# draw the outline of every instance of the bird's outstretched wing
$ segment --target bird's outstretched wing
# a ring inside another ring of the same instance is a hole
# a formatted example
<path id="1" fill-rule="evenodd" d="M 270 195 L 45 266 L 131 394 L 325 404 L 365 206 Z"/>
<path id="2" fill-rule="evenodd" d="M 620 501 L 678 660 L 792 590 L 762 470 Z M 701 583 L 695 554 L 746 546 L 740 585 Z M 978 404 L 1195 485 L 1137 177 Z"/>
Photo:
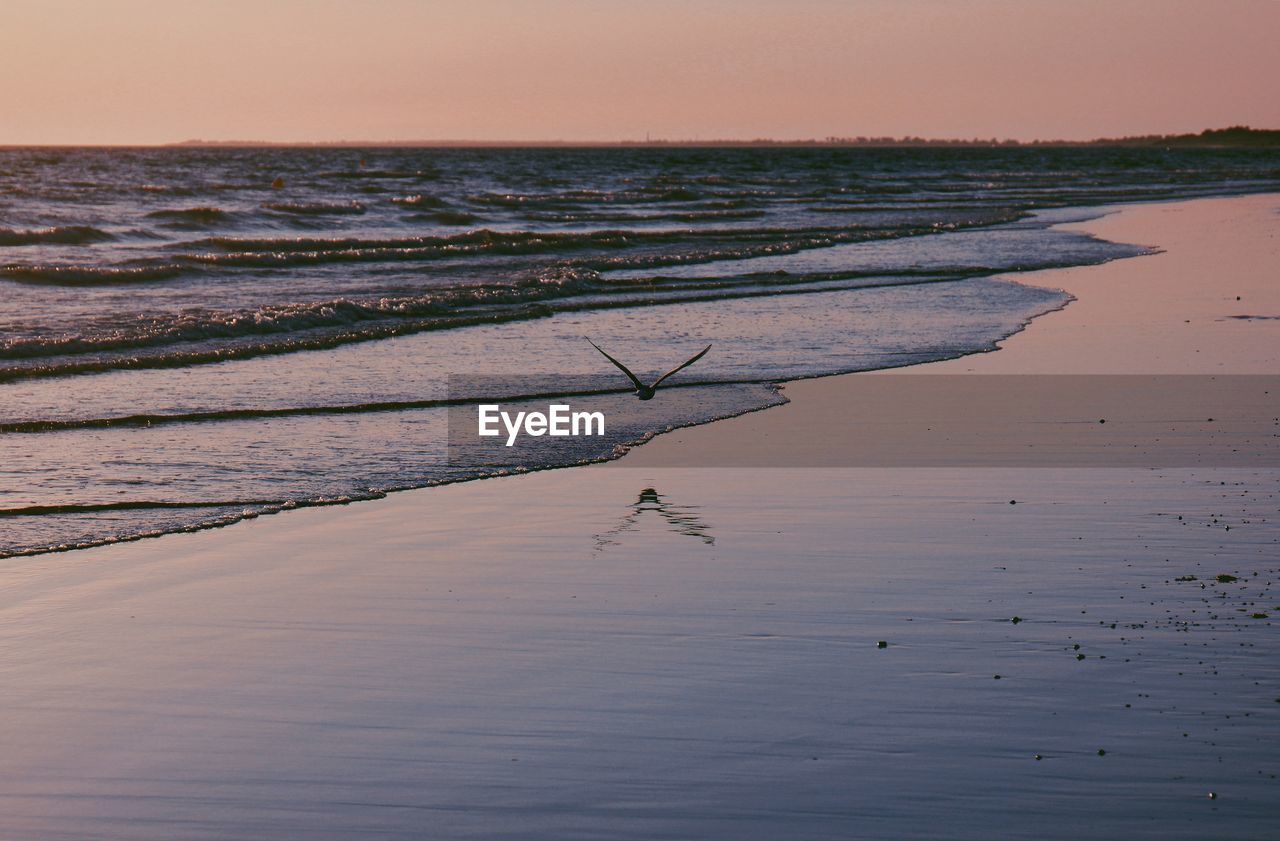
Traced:
<path id="1" fill-rule="evenodd" d="M 637 389 L 644 389 L 645 387 L 637 377 L 624 365 L 606 352 L 587 337 L 588 342 L 607 359 L 624 373 L 634 384 Z"/>
<path id="2" fill-rule="evenodd" d="M 681 370 L 693 364 L 701 358 L 711 349 L 712 345 L 708 346 L 688 360 L 665 374 L 653 383 L 651 387 L 655 389 L 665 380 Z"/>

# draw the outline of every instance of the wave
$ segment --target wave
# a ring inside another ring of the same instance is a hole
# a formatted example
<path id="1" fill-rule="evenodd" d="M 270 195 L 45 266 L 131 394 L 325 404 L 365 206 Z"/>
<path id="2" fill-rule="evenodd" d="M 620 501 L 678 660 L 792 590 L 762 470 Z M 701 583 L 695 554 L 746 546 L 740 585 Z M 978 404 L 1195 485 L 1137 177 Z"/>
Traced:
<path id="1" fill-rule="evenodd" d="M 151 501 L 141 500 L 105 503 L 68 504 L 23 506 L 18 508 L 0 509 L 0 518 L 30 516 L 44 516 L 62 514 L 87 514 L 120 511 L 237 507 L 274 506 L 283 504 L 282 500 L 235 500 L 211 502 L 183 501 Z"/>
<path id="2" fill-rule="evenodd" d="M 520 207 L 534 205 L 579 205 L 586 203 L 620 204 L 625 203 L 694 202 L 705 198 L 701 192 L 685 187 L 642 187 L 614 191 L 585 189 L 543 193 L 476 193 L 467 195 L 465 200 L 478 204 L 505 207 Z"/>
<path id="3" fill-rule="evenodd" d="M 614 222 L 700 222 L 738 220 L 760 218 L 768 215 L 765 211 L 757 209 L 677 211 L 662 213 L 645 213 L 590 211 L 549 213 L 541 212 L 528 213 L 523 217 L 531 220 L 564 224 Z"/>
<path id="4" fill-rule="evenodd" d="M 496 308 L 521 306 L 549 299 L 605 289 L 597 273 L 555 269 L 518 283 L 468 285 L 436 290 L 427 294 L 362 300 L 343 298 L 296 304 L 266 305 L 253 310 L 227 311 L 197 310 L 138 319 L 130 325 L 113 324 L 109 330 L 97 336 L 62 336 L 0 340 L 0 359 L 17 360 L 135 350 L 224 339 L 237 339 L 328 328 L 344 328 L 377 321 L 483 316 Z"/>
<path id="5" fill-rule="evenodd" d="M 391 203 L 399 205 L 415 207 L 444 208 L 448 206 L 445 201 L 437 197 L 420 194 L 406 196 L 398 196 L 390 198 Z"/>
<path id="6" fill-rule="evenodd" d="M 326 350 L 350 344 L 393 337 L 431 330 L 495 324 L 553 315 L 553 311 L 546 306 L 530 305 L 516 309 L 481 312 L 369 325 L 353 330 L 327 331 L 311 335 L 287 335 L 262 342 L 241 342 L 177 351 L 169 349 L 131 355 L 112 355 L 82 359 L 0 367 L 0 382 L 37 378 L 69 376 L 119 370 L 173 368 L 313 350 Z"/>
<path id="7" fill-rule="evenodd" d="M 638 237 L 653 238 L 658 235 L 671 241 L 680 237 L 676 233 L 657 235 L 645 232 L 615 230 L 574 233 L 523 231 L 494 231 L 487 228 L 465 233 L 444 236 L 433 235 L 381 238 L 351 237 L 336 238 L 314 237 L 278 237 L 258 238 L 218 236 L 186 243 L 191 248 L 208 248 L 234 255 L 254 253 L 279 254 L 302 254 L 335 253 L 365 250 L 391 250 L 471 246 L 494 247 L 522 246 L 530 244 L 567 249 L 595 244 L 607 244 Z"/>
<path id="8" fill-rule="evenodd" d="M 365 213 L 366 209 L 364 205 L 355 201 L 337 203 L 323 202 L 286 202 L 266 203 L 260 204 L 263 209 L 284 213 L 302 215 L 357 215 Z"/>
<path id="9" fill-rule="evenodd" d="M 127 428 L 146 428 L 167 425 L 399 412 L 468 406 L 480 401 L 500 401 L 513 403 L 632 394 L 631 386 L 596 384 L 617 379 L 607 374 L 600 377 L 579 376 L 555 382 L 555 388 L 532 390 L 484 387 L 470 389 L 460 395 L 451 385 L 452 397 L 431 399 L 375 401 L 351 404 L 248 408 L 185 412 L 155 413 L 70 419 L 12 421 L 0 422 L 0 433 L 23 435 L 56 432 Z M 78 513 L 139 508 L 157 508 L 208 507 L 214 505 L 271 505 L 275 500 L 232 500 L 219 502 L 124 502 L 81 505 L 27 506 L 14 509 L 0 509 L 0 517 L 52 513 Z M 675 389 L 769 383 L 776 379 L 745 380 L 740 379 L 686 379 L 665 388 Z"/>
<path id="10" fill-rule="evenodd" d="M 446 226 L 463 226 L 472 225 L 480 221 L 479 217 L 473 214 L 464 212 L 442 210 L 435 212 L 415 214 L 411 218 L 415 220 L 427 221 Z"/>
<path id="11" fill-rule="evenodd" d="M 0 509 L 0 517 L 35 517 L 82 516 L 115 511 L 145 512 L 171 509 L 209 512 L 203 519 L 119 532 L 61 544 L 39 545 L 8 549 L 0 548 L 0 558 L 22 557 L 70 551 L 137 541 L 177 533 L 191 533 L 228 526 L 246 520 L 300 508 L 347 504 L 357 501 L 385 498 L 387 491 L 371 490 L 364 492 L 278 501 L 242 500 L 177 503 L 151 501 L 93 504 L 69 504 L 53 506 L 32 506 L 16 509 Z M 428 481 L 428 485 L 442 484 L 450 480 Z"/>
<path id="12" fill-rule="evenodd" d="M 290 239 L 238 240 L 231 238 L 215 238 L 209 242 L 223 248 L 242 246 L 244 250 L 182 254 L 179 258 L 197 264 L 225 267 L 266 268 L 343 263 L 353 263 L 421 261 L 486 253 L 516 255 L 528 255 L 598 248 L 621 248 L 639 239 L 654 239 L 653 235 L 606 231 L 583 234 L 516 232 L 496 232 L 486 228 L 450 236 L 426 236 L 377 240 L 353 239 Z M 463 217 L 445 217 L 464 225 Z"/>
<path id="13" fill-rule="evenodd" d="M 176 533 L 191 533 L 225 526 L 294 509 L 347 504 L 358 501 L 381 499 L 396 491 L 439 486 L 574 465 L 583 465 L 616 459 L 633 447 L 652 439 L 659 431 L 650 429 L 613 445 L 608 451 L 578 455 L 567 461 L 554 460 L 531 465 L 475 467 L 451 474 L 407 476 L 391 483 L 327 494 L 313 493 L 281 500 L 245 499 L 199 501 L 138 500 L 107 503 L 67 503 L 0 509 L 0 517 L 31 517 L 42 518 L 91 517 L 100 513 L 131 512 L 204 511 L 197 519 L 163 520 L 152 519 L 140 524 L 131 521 L 127 531 L 114 531 L 59 543 L 18 544 L 12 548 L 0 548 L 0 559 L 60 552 L 141 540 Z M 700 418 L 684 418 L 667 430 L 725 418 L 786 402 L 774 386 L 767 386 L 767 395 L 748 404 L 721 408 L 714 414 Z M 584 395 L 626 393 L 626 389 L 603 389 L 578 392 Z M 562 392 L 551 392 L 513 398 L 530 400 L 561 396 Z M 478 398 L 472 397 L 451 402 L 469 403 Z M 688 383 L 670 386 L 677 389 L 699 383 Z M 701 385 L 735 385 L 716 382 Z"/>
<path id="14" fill-rule="evenodd" d="M 395 412 L 468 405 L 478 400 L 497 399 L 512 402 L 631 393 L 628 387 L 601 387 L 597 388 L 575 388 L 571 391 L 557 390 L 528 393 L 475 393 L 465 397 L 396 401 L 382 401 L 338 405 L 232 409 L 182 413 L 152 413 L 96 418 L 12 421 L 0 422 L 0 433 L 29 434 L 77 430 L 123 428 L 143 428 L 169 424 L 182 424 L 297 417 Z M 686 381 L 668 388 L 716 384 L 710 381 Z M 0 508 L 0 516 L 4 516 L 5 510 Z"/>
<path id="15" fill-rule="evenodd" d="M 178 196 L 191 196 L 195 192 L 192 188 L 184 186 L 155 184 L 148 183 L 140 185 L 138 189 L 144 192 L 162 194 L 168 194 Z"/>
<path id="16" fill-rule="evenodd" d="M 170 227 L 189 229 L 227 223 L 235 219 L 233 214 L 220 208 L 211 206 L 202 206 L 189 208 L 156 210 L 147 214 L 147 218 L 158 220 Z"/>
<path id="17" fill-rule="evenodd" d="M 561 254 L 568 263 L 572 252 L 604 252 L 589 258 L 575 258 L 580 266 L 597 269 L 616 268 L 634 259 L 634 268 L 784 253 L 850 242 L 923 235 L 980 224 L 991 224 L 991 218 L 975 218 L 960 221 L 799 229 L 789 228 L 612 229 L 581 232 L 501 231 L 481 228 L 458 234 L 387 238 L 263 238 L 215 237 L 184 244 L 188 247 L 212 249 L 206 252 L 176 255 L 177 259 L 200 265 L 267 268 L 342 263 L 425 261 L 479 254 L 526 255 Z M 641 258 L 609 257 L 608 252 L 675 244 L 684 250 L 652 250 Z M 1007 221 L 1016 217 L 1008 215 L 997 221 Z"/>
<path id="18" fill-rule="evenodd" d="M 96 286 L 163 281 L 179 275 L 188 269 L 176 264 L 166 264 L 139 266 L 12 265 L 0 266 L 0 276 L 24 284 L 63 286 Z"/>
<path id="19" fill-rule="evenodd" d="M 85 338 L 17 340 L 0 347 L 0 356 L 19 363 L 0 368 L 0 382 L 122 370 L 173 368 L 336 347 L 423 332 L 542 318 L 559 313 L 868 288 L 915 285 L 955 281 L 972 275 L 907 270 L 897 275 L 850 272 L 791 276 L 773 272 L 741 278 L 678 278 L 654 290 L 654 278 L 619 282 L 613 296 L 595 295 L 577 299 L 539 300 L 536 293 L 522 299 L 509 288 L 474 295 L 474 302 L 505 300 L 503 306 L 458 308 L 433 298 L 358 303 L 347 301 L 289 307 L 290 315 L 241 314 L 209 320 L 187 318 L 182 325 L 157 326 L 153 332 Z M 574 281 L 582 290 L 609 291 L 585 278 Z M 195 346 L 174 349 L 182 343 Z"/>
<path id="20" fill-rule="evenodd" d="M 363 168 L 354 170 L 342 170 L 322 172 L 318 177 L 336 179 L 399 179 L 434 180 L 439 178 L 441 174 L 438 170 L 430 169 L 372 169 Z"/>
<path id="21" fill-rule="evenodd" d="M 618 228 L 581 231 L 495 230 L 487 228 L 452 235 L 419 235 L 399 237 L 251 237 L 217 236 L 181 243 L 187 249 L 203 248 L 228 253 L 302 253 L 335 252 L 364 249 L 403 249 L 437 247 L 478 246 L 495 249 L 533 247 L 538 249 L 551 248 L 568 251 L 583 248 L 624 246 L 635 243 L 663 244 L 720 239 L 734 241 L 830 240 L 834 242 L 873 238 L 903 237 L 1013 221 L 1023 217 L 1024 213 L 1004 208 L 983 208 L 961 217 L 921 214 L 919 218 L 902 223 L 841 225 L 836 227 L 769 227 L 685 229 L 636 229 Z"/>
<path id="22" fill-rule="evenodd" d="M 114 236 L 95 227 L 84 225 L 59 226 L 37 229 L 16 229 L 0 228 L 0 247 L 54 244 L 61 245 L 80 245 L 113 240 Z"/>

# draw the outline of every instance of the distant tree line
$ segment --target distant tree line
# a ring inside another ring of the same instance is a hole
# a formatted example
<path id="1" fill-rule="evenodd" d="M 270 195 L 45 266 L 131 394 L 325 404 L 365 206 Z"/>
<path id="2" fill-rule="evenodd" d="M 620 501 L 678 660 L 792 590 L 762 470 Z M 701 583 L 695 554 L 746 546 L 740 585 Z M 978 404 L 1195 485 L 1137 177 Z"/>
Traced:
<path id="1" fill-rule="evenodd" d="M 1208 129 L 1196 134 L 1161 134 L 1095 139 L 1083 141 L 1059 140 L 1022 141 L 996 138 L 934 139 L 912 136 L 900 137 L 878 136 L 831 136 L 820 139 L 783 140 L 766 138 L 745 140 L 703 139 L 678 140 L 650 139 L 639 141 L 597 142 L 553 141 L 476 141 L 454 140 L 426 141 L 350 141 L 279 143 L 241 140 L 223 141 L 190 140 L 168 145 L 203 147 L 256 147 L 267 146 L 331 148 L 336 147 L 379 147 L 400 148 L 423 147 L 536 147 L 687 146 L 847 146 L 883 147 L 1088 147 L 1092 146 L 1194 148 L 1280 148 L 1280 130 L 1254 129 L 1246 125 L 1218 129 Z"/>

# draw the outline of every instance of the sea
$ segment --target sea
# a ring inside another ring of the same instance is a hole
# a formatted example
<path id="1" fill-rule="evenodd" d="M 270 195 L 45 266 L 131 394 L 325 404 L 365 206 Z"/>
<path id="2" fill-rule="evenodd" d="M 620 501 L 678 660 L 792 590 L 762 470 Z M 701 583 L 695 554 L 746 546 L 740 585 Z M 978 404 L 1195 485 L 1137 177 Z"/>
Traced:
<path id="1" fill-rule="evenodd" d="M 986 351 L 1070 298 L 1020 277 L 1027 272 L 1141 256 L 1150 246 L 1102 241 L 1058 225 L 1093 218 L 1115 204 L 1280 190 L 1280 154 L 1272 150 L 1125 148 L 871 148 L 819 146 L 527 148 L 3 148 L 0 156 L 0 557 L 64 550 L 224 525 L 293 508 L 376 498 L 393 491 L 611 458 L 661 431 L 767 407 L 783 400 L 773 383 L 797 378 L 903 366 Z M 473 463 L 450 446 L 450 407 L 481 397 L 514 405 L 554 397 L 608 409 L 609 435 L 563 441 L 501 463 Z M 645 378 L 657 376 L 711 344 L 706 356 L 665 383 L 654 401 L 636 401 L 626 378 L 588 343 L 588 337 Z"/>

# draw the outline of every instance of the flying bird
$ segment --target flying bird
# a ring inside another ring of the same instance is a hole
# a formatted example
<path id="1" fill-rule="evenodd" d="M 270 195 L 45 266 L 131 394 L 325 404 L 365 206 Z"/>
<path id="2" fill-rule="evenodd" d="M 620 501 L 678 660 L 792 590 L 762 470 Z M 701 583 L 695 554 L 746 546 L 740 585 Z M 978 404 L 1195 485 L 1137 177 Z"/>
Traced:
<path id="1" fill-rule="evenodd" d="M 659 385 L 668 378 L 702 358 L 711 348 L 710 344 L 698 353 L 680 365 L 660 377 L 650 385 L 646 385 L 641 381 L 624 365 L 587 338 L 588 342 L 607 359 L 624 373 L 636 387 L 635 395 L 641 400 L 647 401 L 653 398 Z"/>

